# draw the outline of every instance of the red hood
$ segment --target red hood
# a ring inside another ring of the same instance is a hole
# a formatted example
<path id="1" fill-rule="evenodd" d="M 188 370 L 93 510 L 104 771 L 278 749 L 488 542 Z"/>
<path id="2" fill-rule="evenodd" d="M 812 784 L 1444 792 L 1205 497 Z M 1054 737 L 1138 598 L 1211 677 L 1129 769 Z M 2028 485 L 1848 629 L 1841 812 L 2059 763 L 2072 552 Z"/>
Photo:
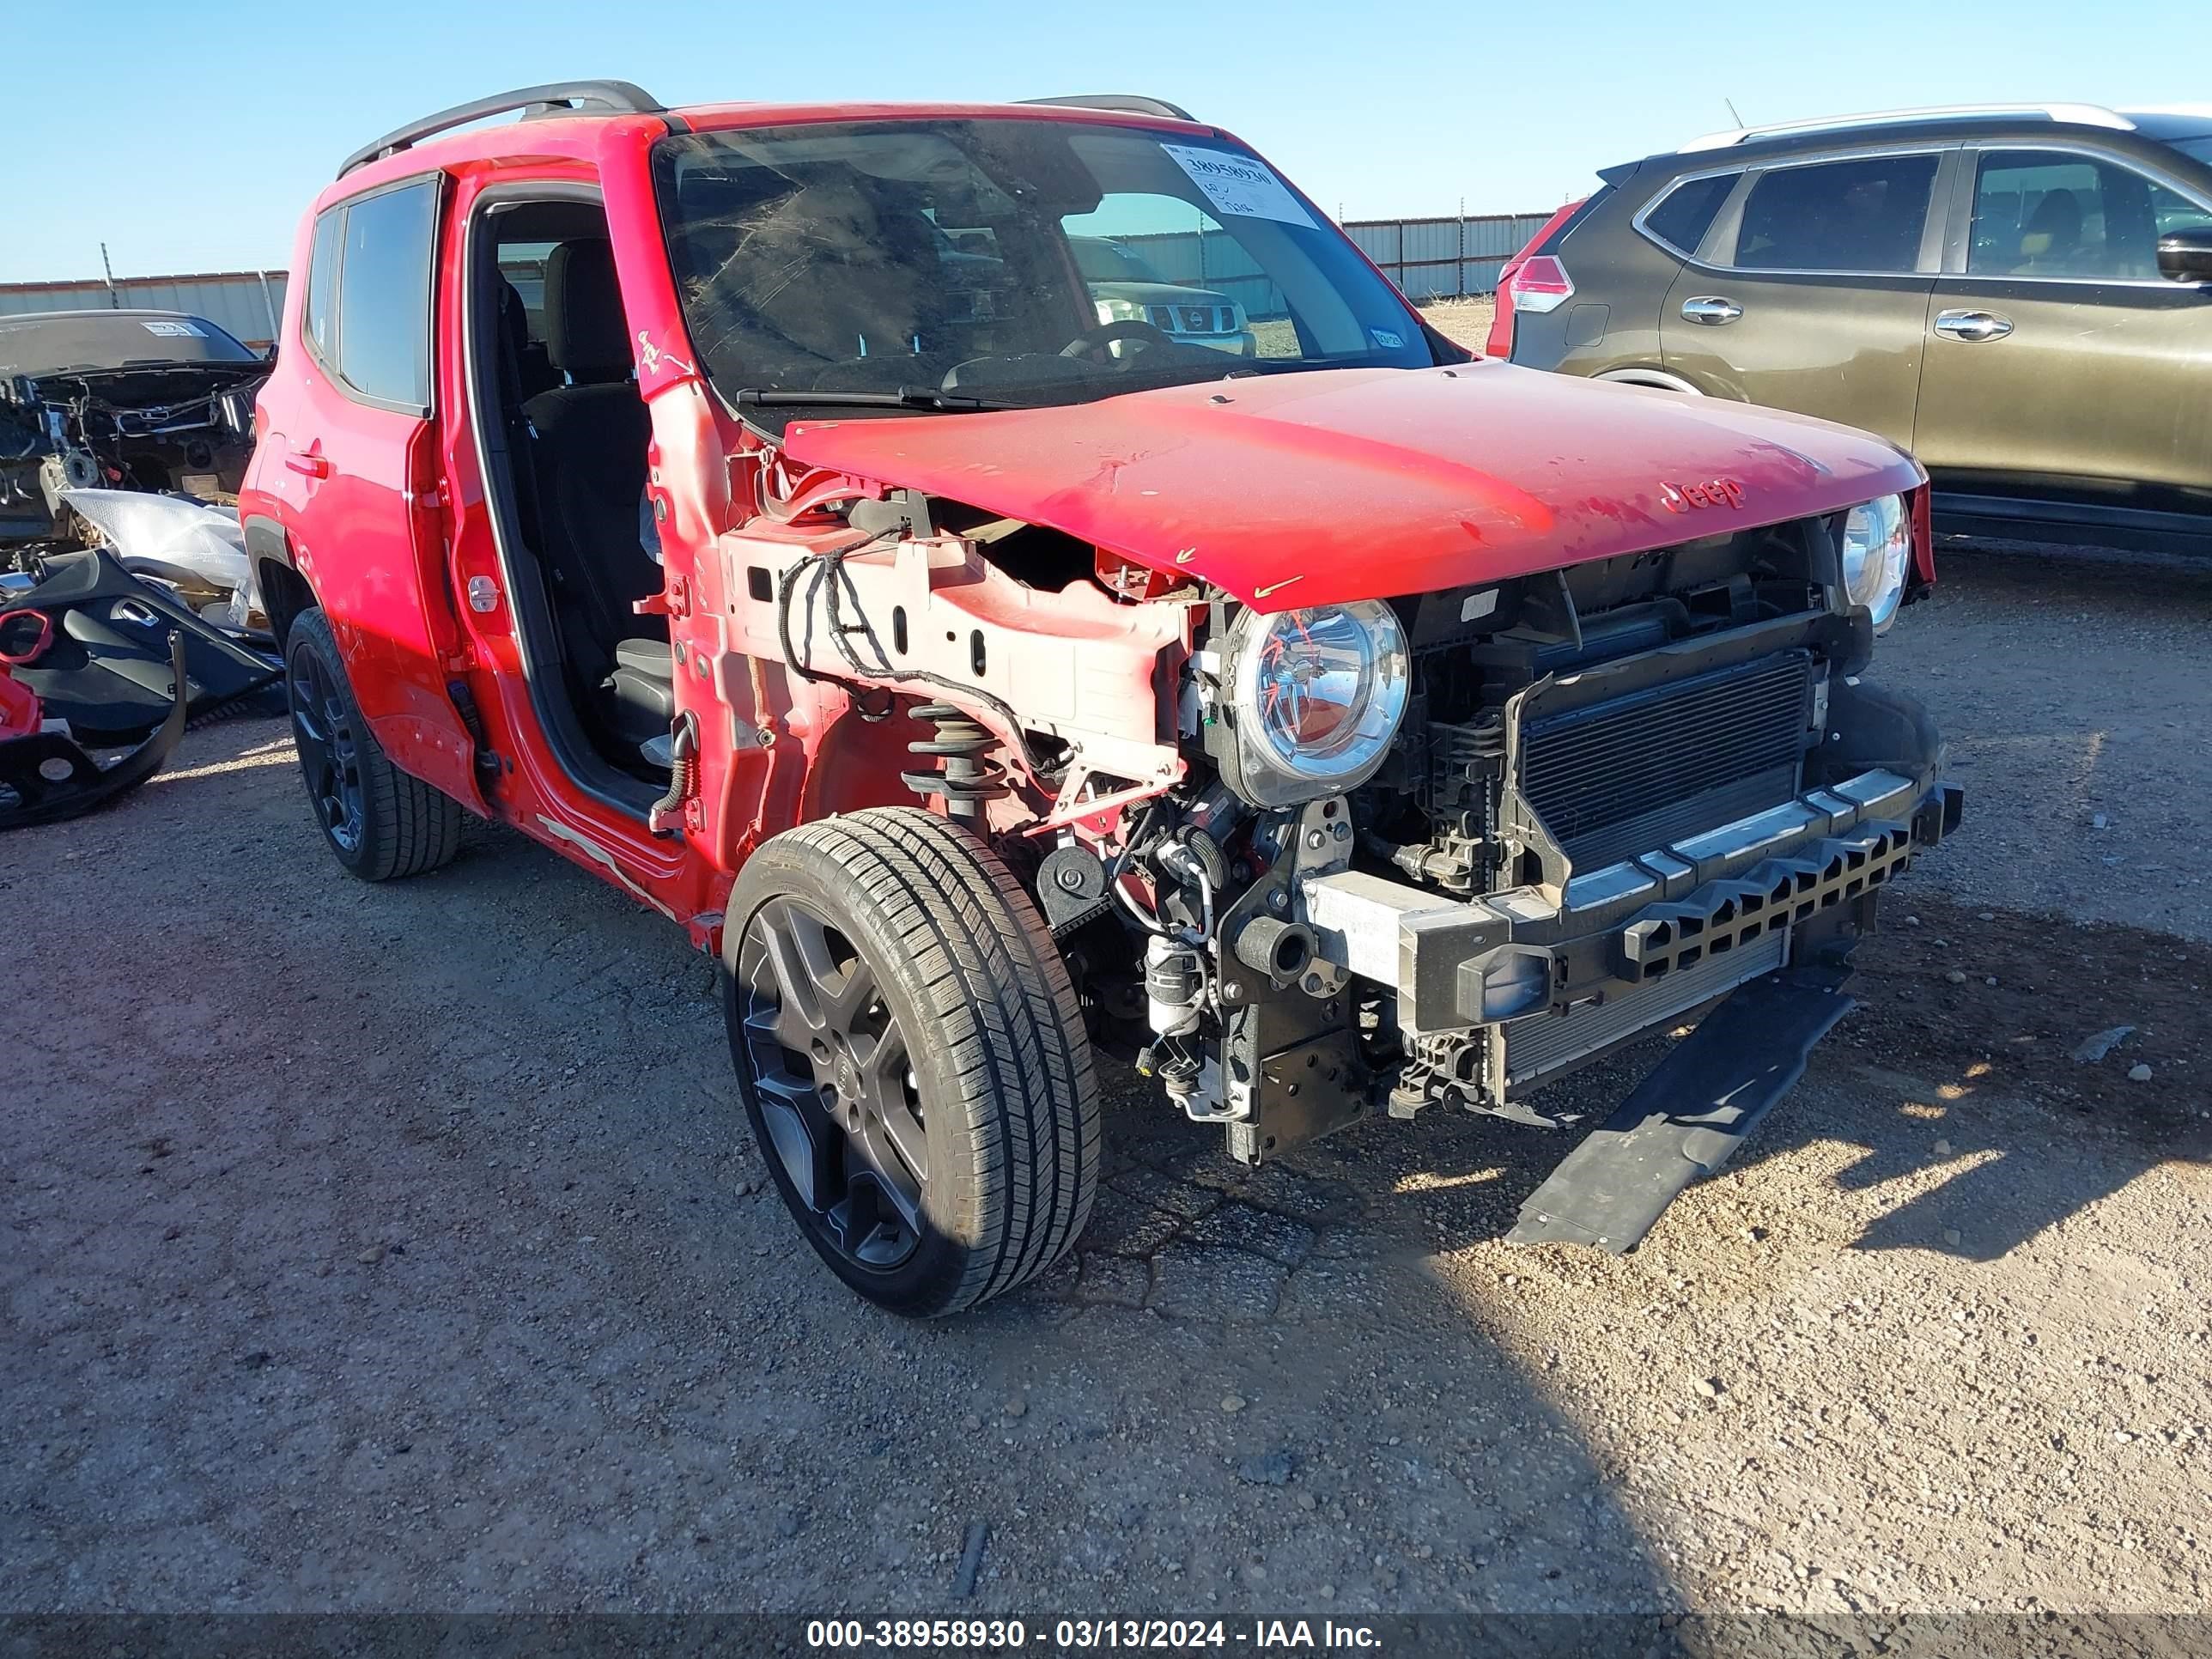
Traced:
<path id="1" fill-rule="evenodd" d="M 1326 370 L 1217 380 L 1042 410 L 793 424 L 785 446 L 793 460 L 946 497 L 1077 536 L 1146 567 L 1192 574 L 1265 611 L 1409 593 L 1502 579 L 1848 507 L 1922 482 L 1917 464 L 1885 440 L 1820 422 L 1729 402 L 1588 381 L 1480 360 L 1443 370 Z M 1699 486 L 1716 479 L 1733 483 L 1698 507 Z"/>

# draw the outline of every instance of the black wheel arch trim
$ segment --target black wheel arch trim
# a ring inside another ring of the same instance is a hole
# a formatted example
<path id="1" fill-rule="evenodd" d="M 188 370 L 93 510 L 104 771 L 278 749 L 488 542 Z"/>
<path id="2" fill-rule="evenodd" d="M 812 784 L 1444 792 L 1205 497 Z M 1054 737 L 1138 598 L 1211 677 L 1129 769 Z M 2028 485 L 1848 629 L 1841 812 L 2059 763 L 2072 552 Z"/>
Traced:
<path id="1" fill-rule="evenodd" d="M 301 613 L 319 603 L 310 583 L 298 569 L 289 532 L 281 521 L 266 514 L 244 514 L 240 526 L 248 556 L 256 571 L 262 602 L 279 650 L 283 651 L 292 625 Z"/>

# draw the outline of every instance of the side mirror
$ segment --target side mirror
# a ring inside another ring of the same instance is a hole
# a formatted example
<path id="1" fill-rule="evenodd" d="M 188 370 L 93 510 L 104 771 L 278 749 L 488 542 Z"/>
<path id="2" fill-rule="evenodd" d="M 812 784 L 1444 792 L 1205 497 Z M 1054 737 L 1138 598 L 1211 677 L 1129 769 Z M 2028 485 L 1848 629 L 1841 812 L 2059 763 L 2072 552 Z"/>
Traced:
<path id="1" fill-rule="evenodd" d="M 2161 276 L 2177 283 L 2212 283 L 2212 226 L 2170 232 L 2160 238 L 2157 246 L 2157 264 Z"/>

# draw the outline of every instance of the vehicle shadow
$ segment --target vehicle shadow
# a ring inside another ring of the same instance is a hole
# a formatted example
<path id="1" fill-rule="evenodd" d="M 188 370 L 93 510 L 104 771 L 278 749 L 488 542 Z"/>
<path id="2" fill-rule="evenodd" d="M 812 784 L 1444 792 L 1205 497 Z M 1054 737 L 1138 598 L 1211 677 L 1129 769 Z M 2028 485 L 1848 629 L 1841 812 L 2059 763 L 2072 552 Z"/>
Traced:
<path id="1" fill-rule="evenodd" d="M 1884 1051 L 1882 1065 L 1864 1059 L 1848 1021 L 1812 1059 L 1806 1075 L 1718 1174 L 1694 1182 L 1658 1220 L 1653 1241 L 1672 1228 L 1706 1228 L 1741 1208 L 1769 1213 L 1808 1201 L 1826 1210 L 1824 1224 L 1856 1250 L 1921 1250 L 1972 1261 L 1995 1261 L 2160 1169 L 2212 1162 L 2212 1093 L 2186 1078 L 2156 1091 L 2137 1090 L 2132 1103 L 2107 1089 L 2096 1103 L 2066 1109 L 1987 1076 L 1982 1065 L 1943 1071 L 1926 1056 Z M 1456 1242 L 1503 1238 L 1527 1196 L 1666 1051 L 1663 1039 L 1631 1048 L 1533 1099 L 1540 1109 L 1582 1115 L 1571 1127 L 1544 1131 L 1479 1119 L 1428 1140 L 1439 1179 L 1479 1169 L 1497 1201 Z"/>

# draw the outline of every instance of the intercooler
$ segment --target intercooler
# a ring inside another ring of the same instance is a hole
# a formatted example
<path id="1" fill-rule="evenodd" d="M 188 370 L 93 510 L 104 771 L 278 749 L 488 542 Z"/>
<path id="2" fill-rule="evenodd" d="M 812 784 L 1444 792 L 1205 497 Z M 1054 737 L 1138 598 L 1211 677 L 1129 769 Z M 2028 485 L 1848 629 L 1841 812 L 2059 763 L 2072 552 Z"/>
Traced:
<path id="1" fill-rule="evenodd" d="M 1778 805 L 1796 794 L 1811 719 L 1813 660 L 1809 652 L 1791 650 L 1676 680 L 1584 708 L 1547 714 L 1537 701 L 1522 726 L 1520 773 L 1522 793 L 1577 872 L 1587 872 Z"/>

